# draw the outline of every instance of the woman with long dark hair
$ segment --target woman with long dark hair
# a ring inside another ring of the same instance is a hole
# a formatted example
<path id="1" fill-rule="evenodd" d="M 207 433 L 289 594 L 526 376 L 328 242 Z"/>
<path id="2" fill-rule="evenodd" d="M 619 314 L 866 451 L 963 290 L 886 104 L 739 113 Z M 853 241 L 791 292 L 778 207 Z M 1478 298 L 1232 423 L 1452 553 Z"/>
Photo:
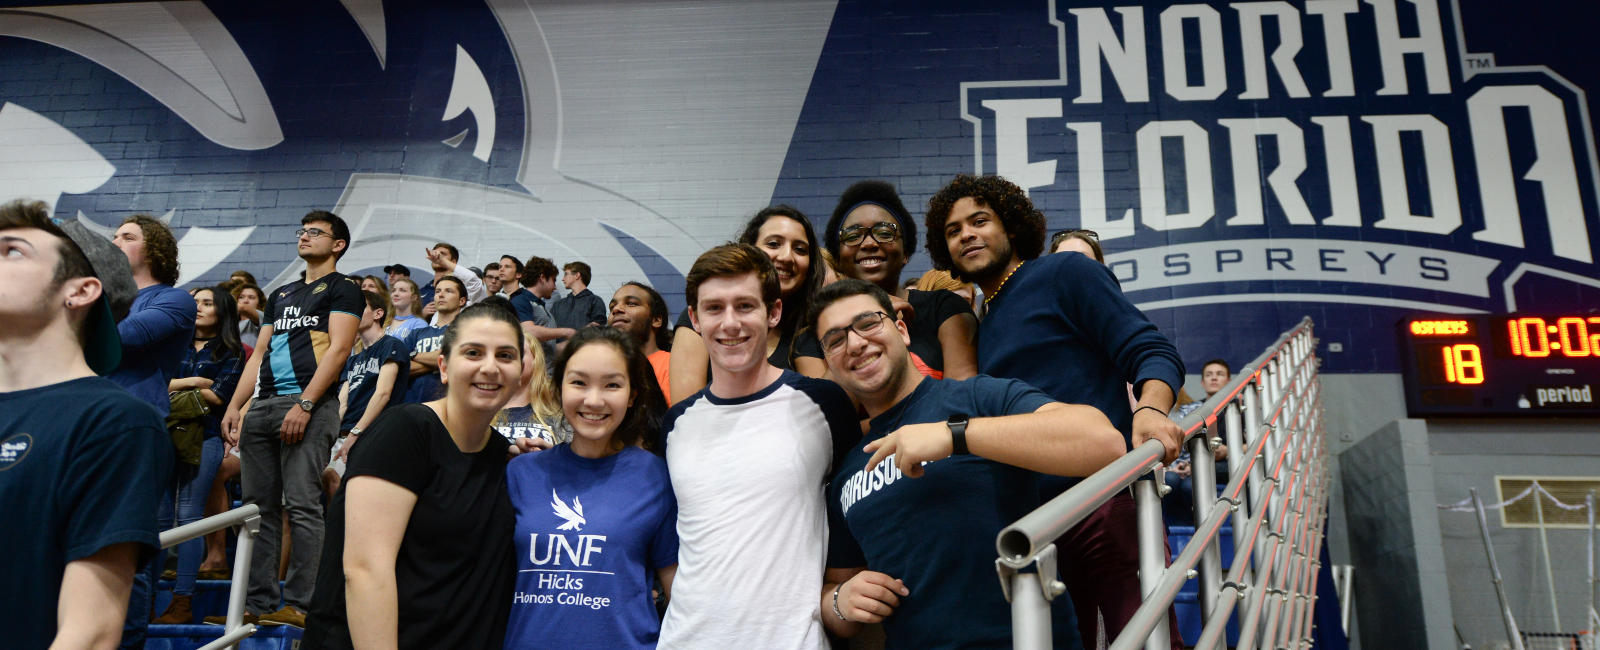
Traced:
<path id="1" fill-rule="evenodd" d="M 778 274 L 780 288 L 781 312 L 779 327 L 769 330 L 767 346 L 770 364 L 783 369 L 792 369 L 810 377 L 821 377 L 828 370 L 819 352 L 797 357 L 794 346 L 797 330 L 802 327 L 809 300 L 822 286 L 826 267 L 815 231 L 809 220 L 797 209 L 787 205 L 777 205 L 760 210 L 748 220 L 739 237 L 740 242 L 754 246 L 769 256 Z M 670 365 L 670 393 L 677 402 L 696 394 L 708 384 L 709 358 L 703 339 L 693 327 L 687 307 L 675 324 Z"/>
<path id="2" fill-rule="evenodd" d="M 438 400 L 386 409 L 351 448 L 343 485 L 327 507 L 327 530 L 302 648 L 355 648 L 502 650 L 516 577 L 515 517 L 505 481 L 510 442 L 490 425 L 518 387 L 522 372 L 524 336 L 516 317 L 501 306 L 478 304 L 460 311 L 441 337 L 439 371 L 445 394 Z"/>
<path id="3" fill-rule="evenodd" d="M 179 462 L 174 465 L 173 484 L 163 497 L 159 514 L 164 529 L 194 522 L 202 519 L 213 481 L 225 453 L 219 426 L 223 408 L 231 398 L 246 359 L 239 335 L 237 306 L 230 292 L 219 286 L 197 289 L 194 295 L 197 311 L 192 345 L 186 348 L 179 370 L 169 382 L 169 390 L 173 395 L 194 390 L 209 411 L 200 418 L 203 435 L 197 460 L 180 453 Z M 197 539 L 179 545 L 173 599 L 155 624 L 189 624 L 192 620 L 192 597 L 200 566 L 205 554 L 204 541 Z"/>
<path id="4" fill-rule="evenodd" d="M 509 650 L 561 649 L 575 647 L 654 649 L 660 625 L 652 592 L 652 577 L 660 580 L 662 596 L 669 599 L 677 564 L 676 504 L 665 460 L 639 447 L 641 440 L 652 446 L 666 408 L 650 364 L 632 334 L 610 327 L 580 329 L 566 344 L 554 367 L 563 412 L 575 432 L 571 440 L 549 450 L 517 458 L 507 468 L 507 481 L 516 512 L 517 594 L 504 646 Z"/>

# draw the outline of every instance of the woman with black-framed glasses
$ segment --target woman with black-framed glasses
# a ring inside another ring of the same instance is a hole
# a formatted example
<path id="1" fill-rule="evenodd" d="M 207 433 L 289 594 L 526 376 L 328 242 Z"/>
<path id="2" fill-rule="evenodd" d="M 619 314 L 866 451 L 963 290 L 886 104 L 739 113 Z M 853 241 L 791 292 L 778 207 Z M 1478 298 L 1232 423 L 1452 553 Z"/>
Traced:
<path id="1" fill-rule="evenodd" d="M 1070 252 L 1077 252 L 1093 258 L 1104 265 L 1105 261 L 1098 234 L 1092 230 L 1080 229 L 1058 231 L 1052 237 L 1049 248 L 1050 253 Z"/>
<path id="2" fill-rule="evenodd" d="M 920 291 L 902 285 L 901 274 L 917 245 L 917 227 L 892 184 L 879 180 L 868 180 L 854 183 L 843 193 L 824 232 L 824 244 L 837 261 L 840 276 L 871 282 L 899 301 L 909 305 L 911 313 L 904 315 L 913 339 L 909 347 L 914 362 L 923 374 L 936 378 L 964 379 L 977 374 L 976 344 L 977 320 L 969 301 L 948 290 Z M 798 354 L 821 357 L 814 335 L 797 345 Z"/>

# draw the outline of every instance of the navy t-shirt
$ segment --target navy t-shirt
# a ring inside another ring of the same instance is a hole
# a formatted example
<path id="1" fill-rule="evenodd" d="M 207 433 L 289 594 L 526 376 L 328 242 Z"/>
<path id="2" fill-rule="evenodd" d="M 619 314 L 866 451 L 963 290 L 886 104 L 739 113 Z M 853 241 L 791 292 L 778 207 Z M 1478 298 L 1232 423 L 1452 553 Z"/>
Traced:
<path id="1" fill-rule="evenodd" d="M 142 546 L 140 566 L 159 548 L 157 510 L 163 489 L 168 487 L 175 455 L 162 418 L 155 409 L 105 378 L 89 377 L 0 395 L 0 498 L 6 522 L 0 529 L 0 592 L 0 629 L 6 629 L 4 647 L 28 650 L 49 648 L 57 631 L 57 611 L 65 566 L 118 543 L 135 542 Z"/>
<path id="2" fill-rule="evenodd" d="M 408 358 L 424 353 L 439 350 L 447 326 L 429 326 L 415 329 L 405 335 L 404 343 Z M 442 384 L 436 369 L 425 374 L 411 377 L 402 402 L 409 403 L 420 403 L 438 399 L 442 393 Z M 409 376 L 410 365 L 408 360 L 404 367 Z"/>
<path id="3" fill-rule="evenodd" d="M 576 455 L 566 443 L 549 450 L 518 456 L 507 467 L 507 484 L 516 513 L 517 583 L 505 645 L 506 649 L 648 649 L 656 646 L 660 623 L 650 590 L 656 570 L 678 564 L 677 509 L 665 460 L 632 445 L 606 458 L 592 459 Z"/>
<path id="4" fill-rule="evenodd" d="M 539 437 L 554 445 L 569 441 L 573 434 L 570 426 L 566 422 L 564 416 L 557 415 L 544 421 L 535 416 L 532 405 L 504 408 L 491 426 L 511 440 Z"/>
<path id="5" fill-rule="evenodd" d="M 349 384 L 345 414 L 340 426 L 342 431 L 347 431 L 356 426 L 365 414 L 367 407 L 375 392 L 378 376 L 383 366 L 390 363 L 398 364 L 398 373 L 384 408 L 389 408 L 404 402 L 405 392 L 409 370 L 410 351 L 404 342 L 392 336 L 384 335 L 360 352 L 349 357 L 341 379 Z"/>
<path id="6" fill-rule="evenodd" d="M 1008 649 L 1012 647 L 1011 609 L 996 581 L 994 541 L 1000 530 L 1039 506 L 1037 473 L 972 455 L 954 456 L 925 464 L 922 478 L 903 477 L 889 456 L 870 473 L 863 469 L 872 455 L 864 451 L 865 445 L 909 424 L 943 422 L 957 412 L 975 418 L 1031 413 L 1054 400 L 1020 381 L 980 376 L 961 381 L 924 379 L 908 398 L 872 420 L 870 432 L 845 457 L 828 491 L 829 533 L 827 566 L 831 568 L 865 568 L 902 580 L 910 593 L 883 623 L 888 648 L 981 648 Z M 1055 649 L 1080 649 L 1075 614 L 1068 594 L 1052 600 Z"/>

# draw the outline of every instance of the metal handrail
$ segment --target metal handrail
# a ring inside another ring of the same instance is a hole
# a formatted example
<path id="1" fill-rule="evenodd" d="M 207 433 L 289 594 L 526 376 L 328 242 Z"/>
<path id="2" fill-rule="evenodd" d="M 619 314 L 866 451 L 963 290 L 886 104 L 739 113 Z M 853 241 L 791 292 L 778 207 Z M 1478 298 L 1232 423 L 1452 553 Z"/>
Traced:
<path id="1" fill-rule="evenodd" d="M 243 624 L 243 608 L 245 600 L 254 541 L 260 529 L 259 505 L 247 504 L 232 510 L 163 532 L 159 536 L 161 548 L 165 549 L 215 532 L 236 526 L 240 527 L 237 544 L 224 632 L 222 636 L 203 646 L 198 650 L 217 650 L 235 647 L 243 639 L 253 635 L 257 628 L 255 624 Z"/>
<path id="2" fill-rule="evenodd" d="M 1278 338 L 1231 381 L 1178 423 L 1193 457 L 1196 529 L 1186 549 L 1168 566 L 1165 559 L 1159 500 L 1164 486 L 1138 480 L 1159 465 L 1166 450 L 1159 441 L 1148 441 L 1001 531 L 995 540 L 1003 589 L 1013 608 L 1013 644 L 1018 650 L 1050 647 L 1049 601 L 1065 589 L 1055 577 L 1055 541 L 1117 493 L 1133 484 L 1138 511 L 1143 603 L 1110 646 L 1114 650 L 1167 648 L 1167 611 L 1186 580 L 1199 575 L 1203 630 L 1197 650 L 1215 649 L 1238 602 L 1242 619 L 1239 648 L 1293 648 L 1309 642 L 1329 473 L 1311 318 L 1306 318 Z M 1201 495 L 1215 493 L 1213 450 L 1225 445 L 1230 453 L 1229 479 L 1215 502 Z M 1223 524 L 1233 518 L 1236 550 L 1226 577 L 1221 574 L 1219 537 Z M 1221 422 L 1228 424 L 1227 439 L 1202 437 Z M 1018 571 L 1037 563 L 1037 574 Z"/>

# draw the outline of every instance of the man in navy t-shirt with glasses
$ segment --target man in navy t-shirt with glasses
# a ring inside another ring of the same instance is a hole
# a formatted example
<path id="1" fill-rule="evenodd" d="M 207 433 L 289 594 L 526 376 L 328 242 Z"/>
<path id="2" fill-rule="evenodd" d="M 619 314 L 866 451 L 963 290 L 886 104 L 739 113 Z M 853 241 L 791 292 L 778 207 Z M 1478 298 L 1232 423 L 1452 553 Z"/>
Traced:
<path id="1" fill-rule="evenodd" d="M 1003 528 L 1038 506 L 1037 472 L 1086 477 L 1124 454 L 1121 436 L 1102 413 L 1093 407 L 1061 404 L 1021 382 L 980 375 L 964 381 L 926 379 L 911 361 L 907 326 L 894 318 L 890 298 L 879 286 L 849 278 L 826 287 L 813 298 L 807 324 L 818 333 L 831 374 L 872 416 L 865 444 L 850 450 L 828 490 L 829 544 L 821 611 L 826 625 L 838 636 L 853 637 L 864 623 L 883 623 L 889 648 L 1011 648 L 1012 614 L 994 574 L 994 539 Z M 1064 593 L 1052 602 L 1056 649 L 1082 648 L 1071 601 Z"/>
<path id="2" fill-rule="evenodd" d="M 0 629 L 5 629 L 5 648 L 40 650 L 50 647 L 110 647 L 120 639 L 136 565 L 146 562 L 158 548 L 157 504 L 170 479 L 174 455 L 163 420 L 155 408 L 103 377 L 120 363 L 123 349 L 116 321 L 127 314 L 137 292 L 127 257 L 106 239 L 73 222 L 54 224 L 44 203 L 15 201 L 0 208 L 0 502 L 6 519 L 0 537 Z"/>

